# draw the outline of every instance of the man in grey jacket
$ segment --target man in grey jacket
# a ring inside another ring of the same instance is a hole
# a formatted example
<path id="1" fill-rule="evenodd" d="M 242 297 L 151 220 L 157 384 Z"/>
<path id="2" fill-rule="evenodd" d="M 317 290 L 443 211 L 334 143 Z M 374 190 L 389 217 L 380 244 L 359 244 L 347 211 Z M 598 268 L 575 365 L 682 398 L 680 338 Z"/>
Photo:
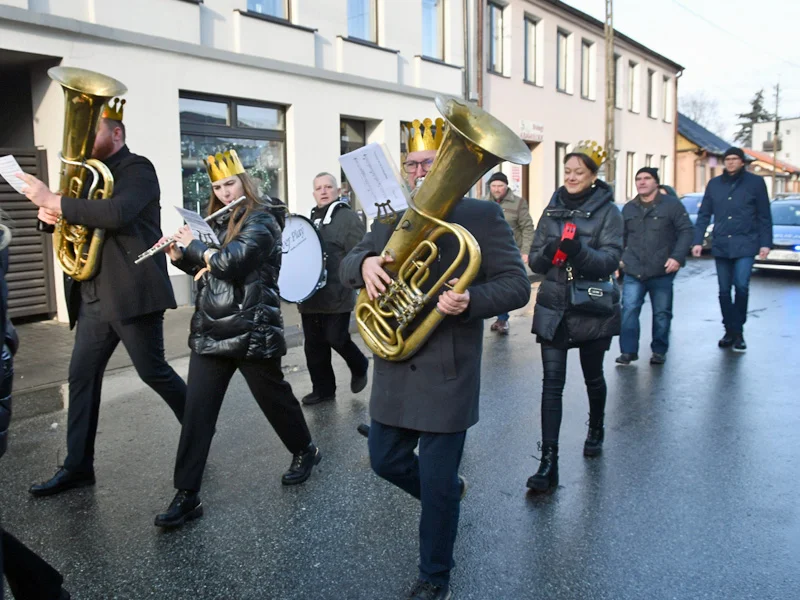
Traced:
<path id="1" fill-rule="evenodd" d="M 483 325 L 483 319 L 524 306 L 530 298 L 530 285 L 510 228 L 497 204 L 474 199 L 462 199 L 445 219 L 463 226 L 473 234 L 481 247 L 483 259 L 478 275 L 464 294 L 446 290 L 429 309 L 441 311 L 445 318 L 411 359 L 394 363 L 374 356 L 374 378 L 370 401 L 369 449 L 372 468 L 380 476 L 421 501 L 419 578 L 407 599 L 412 600 L 445 600 L 450 598 L 449 582 L 461 500 L 467 486 L 458 473 L 467 430 L 478 421 Z M 344 284 L 356 288 L 365 287 L 372 300 L 385 290 L 391 279 L 382 266 L 392 260 L 381 254 L 394 229 L 395 224 L 375 221 L 371 230 L 341 263 L 341 277 Z M 411 187 L 428 172 L 441 139 L 414 128 L 409 144 L 409 152 L 403 166 Z M 459 249 L 452 235 L 437 239 L 441 258 L 431 264 L 430 281 L 437 281 L 453 261 Z"/>
<path id="2" fill-rule="evenodd" d="M 336 383 L 334 372 L 331 364 L 332 350 L 340 354 L 351 371 L 350 389 L 354 394 L 362 391 L 367 383 L 368 360 L 352 340 L 349 331 L 350 317 L 355 304 L 355 295 L 352 289 L 343 285 L 339 278 L 339 266 L 344 257 L 364 237 L 365 227 L 361 220 L 345 201 L 338 199 L 338 187 L 336 178 L 329 173 L 322 172 L 313 179 L 313 190 L 316 206 L 311 213 L 311 220 L 320 233 L 327 258 L 326 266 L 327 278 L 326 284 L 309 298 L 298 305 L 305 339 L 304 347 L 307 364 L 312 383 L 312 391 L 301 400 L 304 405 L 312 405 L 335 399 Z"/>
<path id="3" fill-rule="evenodd" d="M 693 225 L 683 204 L 675 196 L 660 194 L 659 189 L 659 177 L 657 168 L 643 167 L 637 172 L 635 180 L 638 195 L 624 206 L 622 213 L 625 225 L 624 234 L 624 250 L 620 266 L 625 273 L 622 303 L 622 324 L 620 338 L 621 355 L 615 361 L 622 365 L 627 365 L 638 359 L 640 327 L 639 318 L 645 295 L 649 294 L 652 306 L 652 321 L 651 364 L 663 364 L 666 359 L 672 315 L 673 283 L 676 273 L 685 263 L 694 233 Z"/>

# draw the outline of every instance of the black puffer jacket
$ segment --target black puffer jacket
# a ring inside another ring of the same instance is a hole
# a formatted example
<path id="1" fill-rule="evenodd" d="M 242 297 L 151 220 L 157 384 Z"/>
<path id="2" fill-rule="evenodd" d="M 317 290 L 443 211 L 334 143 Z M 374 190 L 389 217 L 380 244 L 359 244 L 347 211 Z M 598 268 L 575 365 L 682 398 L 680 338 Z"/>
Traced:
<path id="1" fill-rule="evenodd" d="M 569 259 L 575 277 L 598 280 L 607 278 L 617 270 L 622 252 L 624 222 L 619 209 L 614 205 L 612 191 L 606 183 L 598 180 L 594 192 L 575 210 L 568 209 L 562 201 L 557 190 L 540 218 L 528 259 L 530 268 L 535 272 L 545 275 L 545 280 L 540 284 L 535 307 L 532 331 L 544 340 L 553 341 L 563 320 L 567 344 L 573 345 L 618 335 L 620 330 L 620 315 L 618 305 L 612 316 L 600 316 L 570 310 L 568 300 L 569 293 L 566 268 L 552 265 L 552 256 L 548 256 L 548 246 L 560 240 L 566 221 L 574 222 L 577 227 L 577 237 L 581 243 L 580 252 Z"/>
<path id="2" fill-rule="evenodd" d="M 286 349 L 277 280 L 281 263 L 281 231 L 274 217 L 265 211 L 255 211 L 248 216 L 237 237 L 225 244 L 229 215 L 224 215 L 211 224 L 223 246 L 209 257 L 210 271 L 203 274 L 199 281 L 195 303 L 196 309 L 191 321 L 189 346 L 196 354 L 219 356 L 243 360 L 256 360 L 285 355 Z M 173 264 L 192 276 L 207 265 L 203 255 L 209 247 L 195 239 L 185 250 L 183 258 Z M 235 216 L 243 214 L 244 210 L 240 209 Z"/>

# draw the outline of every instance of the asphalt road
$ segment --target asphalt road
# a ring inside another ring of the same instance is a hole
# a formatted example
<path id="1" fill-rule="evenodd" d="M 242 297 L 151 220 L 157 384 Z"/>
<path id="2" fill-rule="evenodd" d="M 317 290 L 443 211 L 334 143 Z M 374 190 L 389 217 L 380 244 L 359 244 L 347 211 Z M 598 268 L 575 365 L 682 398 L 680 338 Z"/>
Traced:
<path id="1" fill-rule="evenodd" d="M 481 422 L 468 433 L 462 469 L 471 486 L 463 504 L 453 583 L 454 599 L 640 600 L 705 599 L 800 599 L 800 481 L 797 464 L 800 418 L 797 371 L 800 336 L 800 277 L 772 273 L 754 276 L 746 336 L 750 350 L 742 356 L 715 347 L 721 328 L 712 260 L 692 261 L 677 279 L 672 344 L 666 366 L 649 366 L 649 307 L 643 309 L 643 359 L 628 368 L 615 367 L 616 343 L 607 357 L 608 402 L 605 453 L 596 460 L 582 457 L 588 407 L 577 357 L 570 354 L 561 445 L 561 485 L 552 495 L 530 496 L 524 482 L 536 470 L 541 372 L 538 346 L 529 332 L 531 307 L 512 315 L 510 336 L 503 338 L 485 332 Z M 306 485 L 284 489 L 279 480 L 290 460 L 237 374 L 224 404 L 204 484 L 205 517 L 176 532 L 161 532 L 151 521 L 172 499 L 172 468 L 180 429 L 169 411 L 129 370 L 106 378 L 96 458 L 97 486 L 46 499 L 28 498 L 27 485 L 50 476 L 64 455 L 65 413 L 13 422 L 9 453 L 0 463 L 0 499 L 4 526 L 44 555 L 63 573 L 74 599 L 251 599 L 300 600 L 401 599 L 416 576 L 418 504 L 370 472 L 366 443 L 354 430 L 367 414 L 367 394 L 340 393 L 336 403 L 304 409 L 311 429 L 325 457 Z M 299 398 L 311 388 L 300 348 L 294 348 L 284 360 L 287 376 Z M 336 358 L 343 390 L 348 388 L 345 364 Z M 187 360 L 173 363 L 185 375 Z"/>

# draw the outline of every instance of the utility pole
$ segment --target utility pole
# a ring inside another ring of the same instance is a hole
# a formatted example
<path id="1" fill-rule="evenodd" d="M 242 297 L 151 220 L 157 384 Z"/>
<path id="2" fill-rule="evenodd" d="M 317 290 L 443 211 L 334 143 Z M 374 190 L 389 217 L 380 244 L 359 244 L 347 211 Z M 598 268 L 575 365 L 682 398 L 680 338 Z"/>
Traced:
<path id="1" fill-rule="evenodd" d="M 780 88 L 780 83 L 778 83 L 775 88 L 775 124 L 773 140 L 773 166 L 772 189 L 772 198 L 776 198 L 777 188 L 777 154 L 779 142 L 779 110 Z"/>
<path id="2" fill-rule="evenodd" d="M 606 113 L 605 120 L 605 149 L 607 153 L 607 157 L 605 169 L 606 173 L 606 182 L 614 189 L 616 170 L 615 131 L 615 111 L 616 73 L 614 55 L 613 1 L 614 0 L 605 0 L 605 23 L 604 27 L 606 52 L 605 81 L 606 85 L 605 94 Z"/>

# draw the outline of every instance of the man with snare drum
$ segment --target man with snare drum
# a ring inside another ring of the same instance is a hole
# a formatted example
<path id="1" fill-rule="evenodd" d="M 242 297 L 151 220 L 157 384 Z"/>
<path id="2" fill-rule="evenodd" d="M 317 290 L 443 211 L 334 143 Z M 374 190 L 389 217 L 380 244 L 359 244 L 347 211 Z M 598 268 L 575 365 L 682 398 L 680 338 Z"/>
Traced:
<path id="1" fill-rule="evenodd" d="M 317 206 L 311 211 L 310 218 L 320 233 L 327 259 L 327 280 L 324 286 L 298 305 L 305 339 L 304 349 L 308 368 L 312 383 L 312 391 L 301 400 L 304 405 L 312 405 L 335 399 L 336 383 L 331 361 L 331 349 L 335 350 L 346 362 L 351 372 L 350 390 L 354 393 L 362 391 L 367 385 L 368 360 L 352 340 L 349 331 L 350 316 L 355 305 L 355 294 L 353 290 L 342 285 L 339 276 L 339 265 L 343 258 L 361 241 L 366 231 L 362 222 L 349 205 L 338 197 L 338 186 L 336 178 L 329 173 L 321 172 L 313 179 L 313 194 Z"/>

